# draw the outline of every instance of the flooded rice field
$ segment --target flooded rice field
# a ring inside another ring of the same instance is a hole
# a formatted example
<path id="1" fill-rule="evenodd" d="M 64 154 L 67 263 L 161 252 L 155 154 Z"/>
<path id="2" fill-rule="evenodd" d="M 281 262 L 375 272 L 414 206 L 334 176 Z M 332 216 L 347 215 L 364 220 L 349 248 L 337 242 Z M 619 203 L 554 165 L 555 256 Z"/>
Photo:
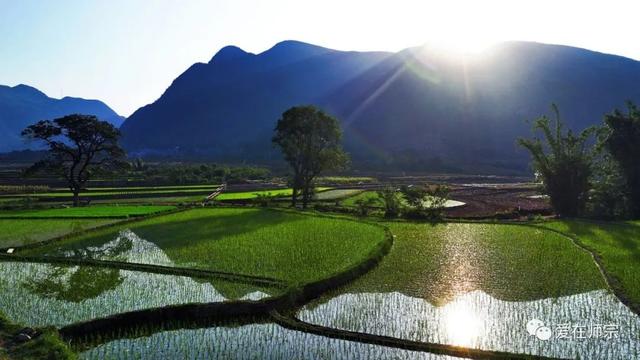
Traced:
<path id="1" fill-rule="evenodd" d="M 189 329 L 159 332 L 154 335 L 132 339 L 122 339 L 105 343 L 80 354 L 80 359 L 231 359 L 391 359 L 450 360 L 459 358 L 405 350 L 333 339 L 286 329 L 275 324 L 250 324 L 238 326 L 215 327 L 195 330 Z"/>
<path id="2" fill-rule="evenodd" d="M 141 238 L 131 230 L 127 229 L 119 232 L 114 239 L 100 246 L 90 246 L 82 249 L 60 250 L 54 252 L 50 255 L 101 260 L 117 261 L 133 263 L 169 266 L 174 266 L 175 264 L 159 246 L 154 243 Z"/>
<path id="3" fill-rule="evenodd" d="M 339 329 L 393 337 L 407 340 L 455 345 L 480 349 L 564 358 L 599 359 L 625 359 L 640 358 L 640 318 L 633 313 L 612 294 L 605 290 L 597 290 L 576 295 L 530 301 L 503 301 L 477 290 L 459 296 L 442 306 L 435 306 L 423 299 L 407 296 L 399 292 L 387 293 L 360 293 L 339 295 L 322 304 L 304 307 L 298 314 L 299 319 L 310 323 Z"/>
<path id="4" fill-rule="evenodd" d="M 13 262 L 0 262 L 0 312 L 4 313 L 10 320 L 30 326 L 43 326 L 47 325 L 62 326 L 76 322 L 89 320 L 123 312 L 165 306 L 174 304 L 218 302 L 231 298 L 239 298 L 255 300 L 269 296 L 258 289 L 221 281 L 212 282 L 183 276 L 164 275 L 133 271 L 85 266 L 63 266 L 44 264 Z"/>

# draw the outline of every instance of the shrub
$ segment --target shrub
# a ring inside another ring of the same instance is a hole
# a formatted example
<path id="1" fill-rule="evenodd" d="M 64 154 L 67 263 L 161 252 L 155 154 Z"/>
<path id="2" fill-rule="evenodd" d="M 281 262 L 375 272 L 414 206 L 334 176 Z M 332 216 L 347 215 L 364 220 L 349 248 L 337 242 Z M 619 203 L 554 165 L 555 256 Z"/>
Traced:
<path id="1" fill-rule="evenodd" d="M 402 200 L 400 192 L 394 187 L 388 186 L 381 190 L 377 191 L 378 197 L 383 203 L 385 212 L 384 215 L 385 217 L 390 218 L 396 217 L 400 215 L 402 208 Z"/>

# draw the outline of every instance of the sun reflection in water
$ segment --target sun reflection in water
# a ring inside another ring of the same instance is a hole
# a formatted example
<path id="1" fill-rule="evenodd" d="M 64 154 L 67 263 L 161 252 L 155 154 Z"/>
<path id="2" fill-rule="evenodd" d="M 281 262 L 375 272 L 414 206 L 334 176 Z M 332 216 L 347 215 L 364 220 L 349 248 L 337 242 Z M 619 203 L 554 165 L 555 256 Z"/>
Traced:
<path id="1" fill-rule="evenodd" d="M 448 343 L 454 345 L 470 347 L 475 345 L 477 341 L 481 336 L 483 332 L 482 321 L 477 312 L 466 301 L 457 301 L 445 306 L 443 319 L 445 332 L 448 339 Z"/>

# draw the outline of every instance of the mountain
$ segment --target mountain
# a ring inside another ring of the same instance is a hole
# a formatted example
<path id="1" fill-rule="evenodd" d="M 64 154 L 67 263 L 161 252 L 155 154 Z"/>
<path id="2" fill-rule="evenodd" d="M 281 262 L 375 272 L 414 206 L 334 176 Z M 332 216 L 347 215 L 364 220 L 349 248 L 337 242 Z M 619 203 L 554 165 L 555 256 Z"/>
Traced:
<path id="1" fill-rule="evenodd" d="M 640 103 L 640 62 L 625 58 L 572 47 L 523 42 L 509 42 L 498 44 L 473 57 L 450 54 L 428 46 L 407 49 L 396 53 L 338 51 L 294 41 L 285 41 L 260 54 L 252 54 L 232 46 L 224 47 L 206 64 L 195 64 L 177 78 L 157 101 L 138 110 L 122 124 L 124 146 L 132 152 L 143 155 L 188 156 L 230 161 L 270 162 L 280 157 L 270 144 L 271 133 L 280 114 L 289 107 L 300 104 L 316 104 L 341 120 L 345 135 L 345 146 L 354 159 L 354 166 L 387 169 L 504 172 L 526 172 L 528 155 L 514 145 L 516 137 L 530 135 L 530 125 L 525 122 L 549 112 L 550 103 L 557 103 L 564 119 L 571 128 L 578 129 L 601 123 L 603 115 L 631 100 Z"/>
<path id="2" fill-rule="evenodd" d="M 41 120 L 52 119 L 74 113 L 89 114 L 95 115 L 102 120 L 107 121 L 119 127 L 125 119 L 117 114 L 101 101 L 69 97 L 58 99 L 51 98 L 35 88 L 23 84 L 12 87 L 0 85 L 0 152 L 23 149 L 31 147 L 20 138 L 21 131 L 29 125 Z"/>

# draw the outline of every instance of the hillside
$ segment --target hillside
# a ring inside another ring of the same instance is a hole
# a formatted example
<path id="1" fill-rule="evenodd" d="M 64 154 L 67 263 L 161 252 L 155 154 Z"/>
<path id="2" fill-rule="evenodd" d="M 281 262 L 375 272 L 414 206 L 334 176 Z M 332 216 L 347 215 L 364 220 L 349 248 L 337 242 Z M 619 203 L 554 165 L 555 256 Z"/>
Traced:
<path id="1" fill-rule="evenodd" d="M 4 152 L 28 148 L 29 144 L 24 143 L 20 136 L 21 131 L 27 126 L 40 120 L 51 119 L 74 113 L 90 114 L 98 116 L 102 120 L 108 121 L 119 127 L 124 119 L 99 100 L 88 100 L 80 98 L 66 97 L 59 99 L 51 98 L 35 88 L 25 85 L 19 85 L 12 87 L 0 85 L 0 152 Z"/>
<path id="2" fill-rule="evenodd" d="M 236 47 L 224 47 L 206 64 L 195 64 L 177 78 L 157 101 L 138 110 L 123 123 L 124 144 L 133 154 L 208 158 L 217 160 L 267 162 L 279 159 L 279 155 L 270 145 L 271 132 L 280 114 L 288 107 L 299 104 L 317 104 L 339 118 L 344 128 L 346 147 L 354 155 L 354 165 L 380 168 L 450 170 L 455 171 L 520 172 L 526 170 L 528 157 L 514 145 L 516 137 L 531 134 L 526 121 L 548 112 L 550 103 L 557 102 L 567 123 L 576 129 L 599 123 L 603 115 L 628 100 L 640 101 L 640 61 L 570 47 L 522 42 L 501 43 L 472 59 L 443 53 L 430 47 L 411 48 L 397 53 L 337 51 L 294 41 L 285 41 L 260 54 L 250 54 Z"/>

